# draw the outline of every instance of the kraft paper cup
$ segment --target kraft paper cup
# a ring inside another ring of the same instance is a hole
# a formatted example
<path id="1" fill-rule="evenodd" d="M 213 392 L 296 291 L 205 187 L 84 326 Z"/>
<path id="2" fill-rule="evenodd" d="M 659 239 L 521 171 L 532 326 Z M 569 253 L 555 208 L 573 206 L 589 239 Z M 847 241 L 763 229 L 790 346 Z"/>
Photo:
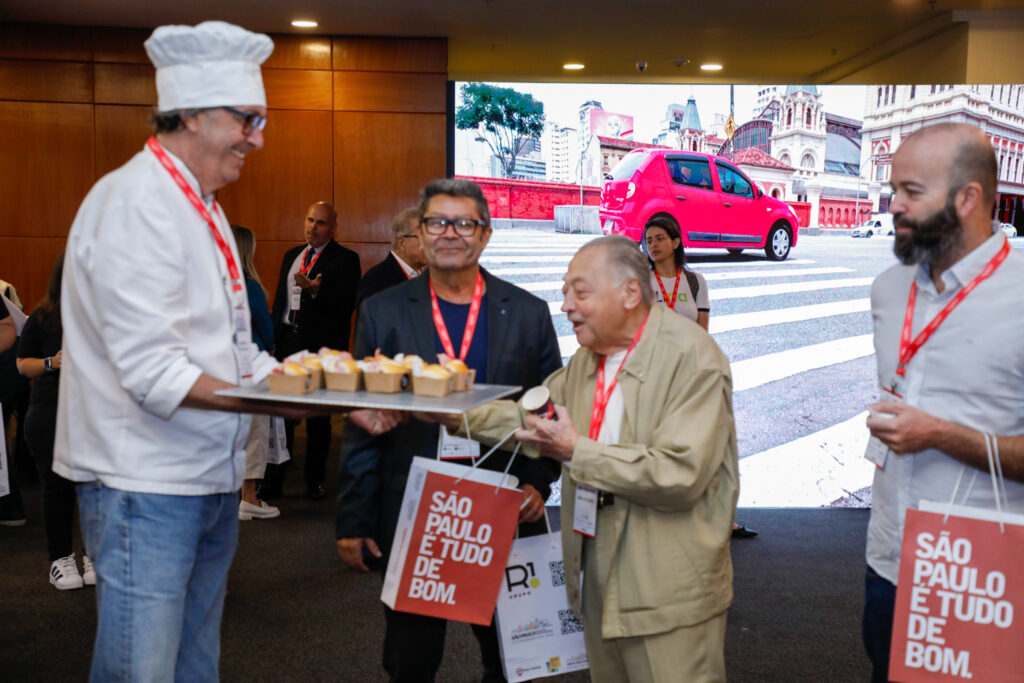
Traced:
<path id="1" fill-rule="evenodd" d="M 353 392 L 358 391 L 360 386 L 361 372 L 348 373 L 332 372 L 325 371 L 324 374 L 326 389 L 332 391 Z"/>
<path id="2" fill-rule="evenodd" d="M 536 386 L 525 392 L 520 401 L 520 403 L 524 410 L 532 414 L 545 419 L 557 420 L 557 416 L 554 410 L 554 406 L 550 398 L 550 393 L 547 387 L 543 386 Z"/>
<path id="3" fill-rule="evenodd" d="M 367 391 L 375 393 L 397 393 L 403 391 L 408 385 L 408 377 L 407 373 L 363 372 L 365 386 Z"/>
<path id="4" fill-rule="evenodd" d="M 475 369 L 470 369 L 466 372 L 457 372 L 453 373 L 454 385 L 454 391 L 460 392 L 471 389 L 475 381 L 476 371 Z"/>
<path id="5" fill-rule="evenodd" d="M 454 377 L 443 379 L 427 377 L 420 377 L 412 376 L 412 382 L 413 394 L 418 395 L 442 398 L 448 395 L 453 391 Z"/>
<path id="6" fill-rule="evenodd" d="M 299 375 L 271 374 L 267 377 L 270 392 L 280 394 L 306 394 L 311 392 L 316 388 L 314 384 L 314 376 L 311 374 Z"/>

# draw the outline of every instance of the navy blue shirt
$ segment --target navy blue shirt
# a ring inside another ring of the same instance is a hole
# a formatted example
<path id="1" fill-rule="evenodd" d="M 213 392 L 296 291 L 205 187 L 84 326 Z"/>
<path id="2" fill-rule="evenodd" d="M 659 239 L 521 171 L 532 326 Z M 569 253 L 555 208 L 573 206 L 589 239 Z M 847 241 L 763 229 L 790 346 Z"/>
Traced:
<path id="1" fill-rule="evenodd" d="M 486 383 L 487 350 L 488 346 L 487 293 L 482 297 L 478 319 L 467 356 L 464 361 L 468 367 L 476 370 L 475 383 Z M 470 307 L 470 304 L 456 304 L 450 303 L 438 296 L 437 301 L 451 340 L 454 352 L 457 356 L 460 351 Z M 435 349 L 437 353 L 445 352 L 435 325 Z"/>

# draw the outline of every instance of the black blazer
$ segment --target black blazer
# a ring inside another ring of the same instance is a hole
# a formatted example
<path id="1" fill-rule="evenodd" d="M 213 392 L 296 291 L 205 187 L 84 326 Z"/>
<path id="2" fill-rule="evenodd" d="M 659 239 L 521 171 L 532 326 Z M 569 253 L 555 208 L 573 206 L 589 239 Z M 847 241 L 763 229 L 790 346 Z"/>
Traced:
<path id="1" fill-rule="evenodd" d="M 276 351 L 279 359 L 303 349 L 315 351 L 324 346 L 336 349 L 348 349 L 351 319 L 360 278 L 360 262 L 357 254 L 333 241 L 328 242 L 308 274 L 311 279 L 323 274 L 321 286 L 315 299 L 309 292 L 303 292 L 293 334 L 290 326 L 281 321 L 289 304 L 290 288 L 293 283 L 287 277 L 293 263 L 307 246 L 301 245 L 290 249 L 284 256 L 277 286 L 272 314 L 275 327 Z"/>
<path id="2" fill-rule="evenodd" d="M 365 272 L 360 281 L 356 297 L 355 308 L 357 313 L 361 309 L 361 305 L 364 300 L 392 286 L 403 283 L 409 279 L 393 254 L 389 251 L 386 258 Z"/>
<path id="3" fill-rule="evenodd" d="M 390 548 L 413 455 L 436 458 L 439 427 L 413 419 L 376 438 L 351 423 L 346 424 L 342 446 L 336 526 L 336 538 L 374 537 L 386 554 Z M 533 295 L 483 271 L 486 283 L 488 332 L 487 383 L 519 385 L 526 389 L 536 386 L 563 364 L 547 303 Z M 427 276 L 421 276 L 388 289 L 365 301 L 359 313 L 354 348 L 356 358 L 371 355 L 378 346 L 384 354 L 414 353 L 429 361 L 436 358 L 435 335 Z M 521 482 L 533 485 L 546 500 L 551 484 L 560 474 L 560 465 L 551 459 L 531 459 L 519 454 L 510 470 Z M 506 451 L 497 451 L 480 466 L 497 471 L 504 470 L 515 444 Z"/>

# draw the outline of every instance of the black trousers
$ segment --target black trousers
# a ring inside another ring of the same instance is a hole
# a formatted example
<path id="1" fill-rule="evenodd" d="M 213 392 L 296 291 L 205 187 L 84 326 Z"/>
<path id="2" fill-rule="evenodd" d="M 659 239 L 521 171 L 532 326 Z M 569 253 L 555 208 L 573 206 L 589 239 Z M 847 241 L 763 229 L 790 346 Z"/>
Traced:
<path id="1" fill-rule="evenodd" d="M 443 657 L 447 620 L 395 611 L 385 606 L 386 629 L 382 663 L 392 683 L 424 683 L 434 681 Z M 491 626 L 470 625 L 480 647 L 483 671 L 480 681 L 497 683 L 505 681 L 500 656 L 497 630 L 492 620 Z"/>
<path id="2" fill-rule="evenodd" d="M 42 490 L 42 506 L 49 562 L 70 555 L 73 551 L 73 531 L 76 496 L 74 483 L 64 478 L 52 471 L 53 451 L 57 412 L 30 407 L 25 422 L 25 435 L 28 448 L 35 462 Z"/>

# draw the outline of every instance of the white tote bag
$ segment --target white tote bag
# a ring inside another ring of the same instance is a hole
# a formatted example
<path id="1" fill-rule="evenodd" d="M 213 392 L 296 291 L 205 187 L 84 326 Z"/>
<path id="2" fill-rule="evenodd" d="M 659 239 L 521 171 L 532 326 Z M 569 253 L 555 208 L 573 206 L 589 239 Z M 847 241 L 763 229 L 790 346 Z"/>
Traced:
<path id="1" fill-rule="evenodd" d="M 267 460 L 268 464 L 281 464 L 291 459 L 287 446 L 284 417 L 272 417 L 271 419 Z"/>
<path id="2" fill-rule="evenodd" d="M 496 610 L 496 622 L 506 678 L 511 683 L 587 669 L 588 663 L 583 635 L 583 626 L 580 617 L 570 609 L 565 589 L 564 570 L 560 533 L 549 533 L 515 540 L 508 560 Z"/>

